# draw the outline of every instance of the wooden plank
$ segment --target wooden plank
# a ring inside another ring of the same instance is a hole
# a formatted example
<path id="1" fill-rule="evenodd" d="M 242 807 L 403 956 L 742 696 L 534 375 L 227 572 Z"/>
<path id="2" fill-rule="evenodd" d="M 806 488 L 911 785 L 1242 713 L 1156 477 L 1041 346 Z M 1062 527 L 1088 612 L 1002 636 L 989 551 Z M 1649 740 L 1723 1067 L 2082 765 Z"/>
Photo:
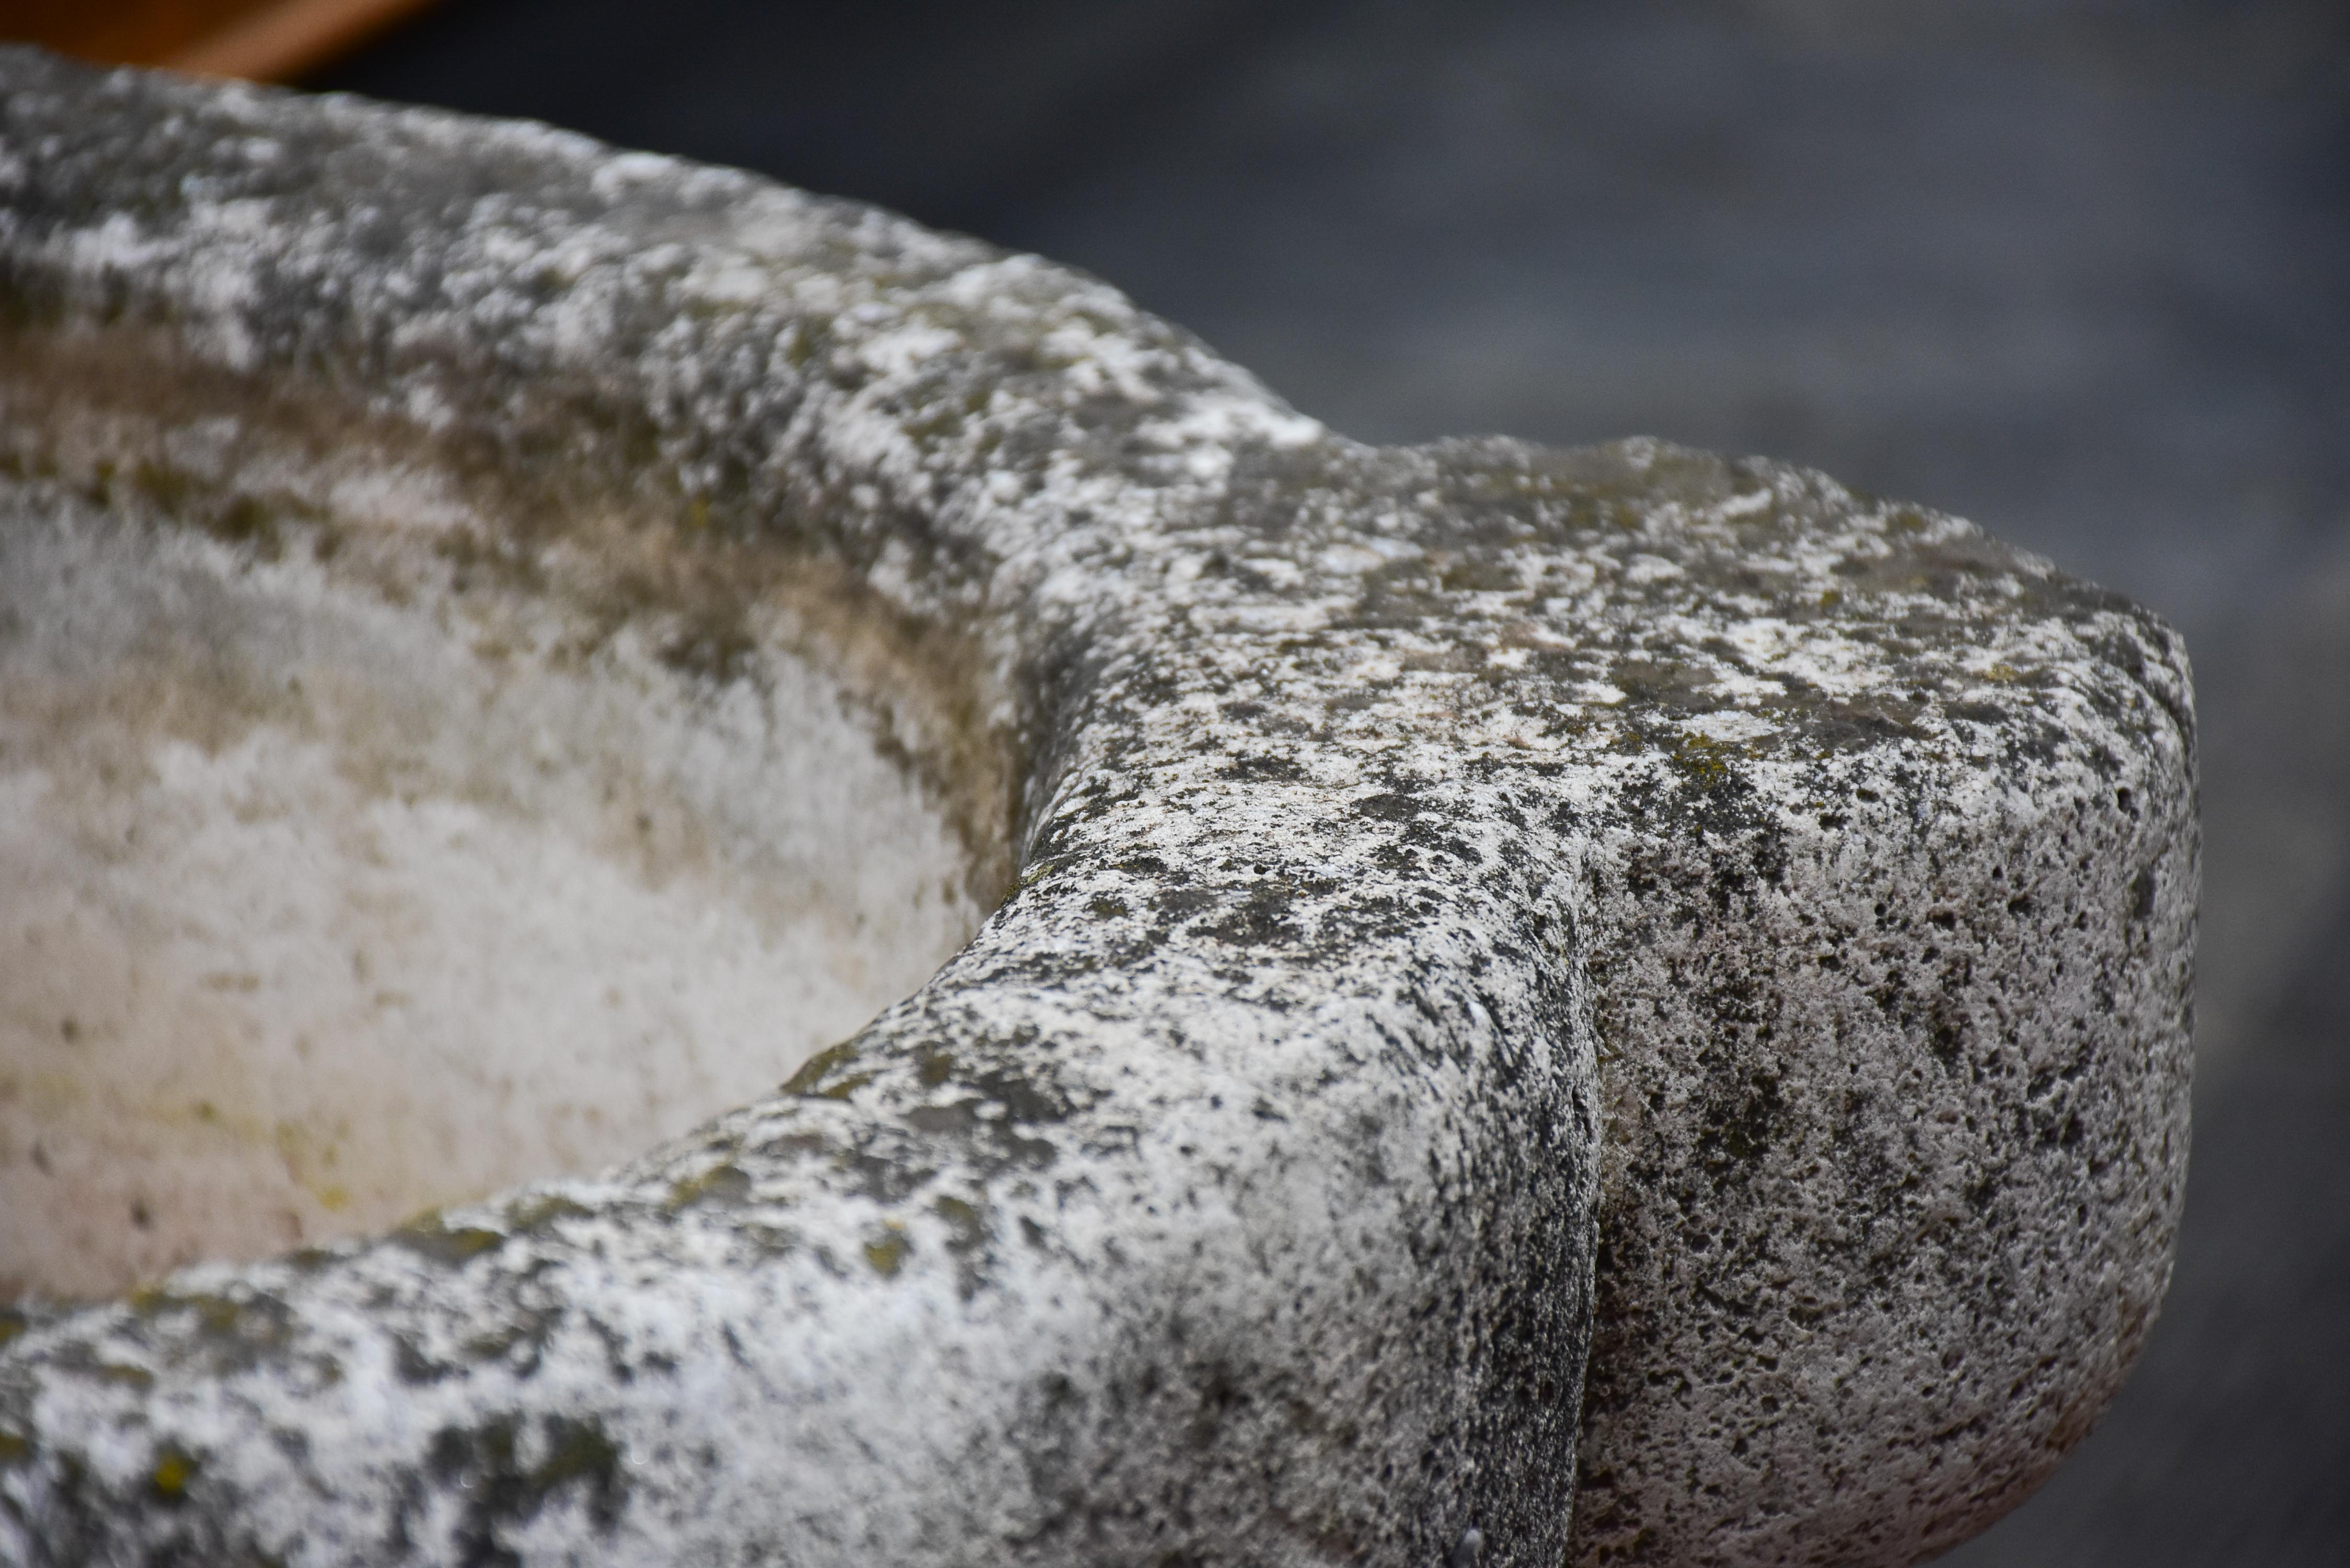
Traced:
<path id="1" fill-rule="evenodd" d="M 0 0 L 0 39 L 36 43 L 93 62 L 159 67 L 203 75 L 280 81 L 292 79 L 362 43 L 378 32 L 432 4 L 432 0 Z"/>

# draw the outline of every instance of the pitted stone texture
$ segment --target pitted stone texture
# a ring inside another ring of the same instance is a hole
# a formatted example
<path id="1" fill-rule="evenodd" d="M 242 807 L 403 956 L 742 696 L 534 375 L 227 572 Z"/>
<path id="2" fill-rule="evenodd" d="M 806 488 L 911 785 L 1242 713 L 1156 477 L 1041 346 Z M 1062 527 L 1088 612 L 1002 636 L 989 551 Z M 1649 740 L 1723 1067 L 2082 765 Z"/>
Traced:
<path id="1" fill-rule="evenodd" d="M 874 702 L 903 701 L 906 757 L 1010 896 L 931 983 L 767 1097 L 608 1177 L 556 1182 L 322 1253 L 191 1271 L 119 1303 L 20 1312 L 0 1353 L 0 1552 L 25 1561 L 808 1563 L 1440 1562 L 1473 1527 L 1491 1563 L 1908 1563 L 1980 1528 L 2043 1476 L 2115 1388 L 2160 1297 L 2183 1173 L 2195 828 L 2186 661 L 2159 622 L 1946 517 L 1853 496 L 1816 475 L 1637 443 L 1563 454 L 1498 441 L 1374 451 L 1336 439 L 1099 284 L 854 206 L 528 128 L 73 68 L 16 53 L 0 68 L 0 244 L 9 456 L 23 495 L 68 485 L 152 528 L 206 527 L 262 574 L 293 562 L 424 583 L 487 563 L 529 591 L 616 606 L 614 626 L 720 649 L 702 679 L 749 681 L 837 588 L 859 610 L 810 634 Z"/>

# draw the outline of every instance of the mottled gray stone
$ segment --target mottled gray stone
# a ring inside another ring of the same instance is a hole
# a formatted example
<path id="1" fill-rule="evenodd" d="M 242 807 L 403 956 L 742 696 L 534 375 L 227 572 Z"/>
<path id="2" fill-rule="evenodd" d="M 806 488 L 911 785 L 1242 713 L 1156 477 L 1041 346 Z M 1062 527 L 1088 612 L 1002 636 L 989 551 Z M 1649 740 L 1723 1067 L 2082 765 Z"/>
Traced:
<path id="1" fill-rule="evenodd" d="M 466 593 L 542 606 L 562 635 L 516 656 L 599 675 L 642 649 L 714 703 L 799 661 L 825 668 L 958 837 L 984 925 L 929 983 L 767 1095 L 630 1162 L 269 1262 L 201 1265 L 117 1301 L 0 1316 L 0 1556 L 24 1562 L 1440 1563 L 1477 1531 L 1486 1563 L 1909 1563 L 2012 1505 L 2083 1433 L 2125 1373 L 2162 1293 L 2184 1168 L 2195 842 L 2191 710 L 2183 649 L 2153 617 L 1940 515 L 1851 494 L 1817 474 L 1636 442 L 1562 453 L 1495 440 L 1371 450 L 1337 439 L 1099 283 L 857 206 L 526 127 L 80 68 L 0 55 L 0 389 L 11 537 L 117 540 L 293 607 L 343 592 L 467 639 Z"/>

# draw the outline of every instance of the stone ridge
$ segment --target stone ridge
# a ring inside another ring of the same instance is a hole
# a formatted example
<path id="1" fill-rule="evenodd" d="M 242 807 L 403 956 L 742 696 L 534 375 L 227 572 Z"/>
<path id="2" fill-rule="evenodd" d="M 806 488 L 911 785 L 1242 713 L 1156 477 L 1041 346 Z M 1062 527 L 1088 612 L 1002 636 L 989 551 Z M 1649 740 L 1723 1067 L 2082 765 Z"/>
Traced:
<path id="1" fill-rule="evenodd" d="M 599 1179 L 552 1181 L 370 1241 L 254 1265 L 203 1265 L 118 1303 L 0 1315 L 0 1558 L 28 1563 L 1908 1563 L 2012 1507 L 2086 1428 L 2126 1370 L 2162 1293 L 2183 1180 L 2196 839 L 2186 657 L 2156 618 L 1943 516 L 1853 495 L 1816 474 L 1637 441 L 1564 453 L 1494 440 L 1376 451 L 1335 437 L 1097 282 L 860 207 L 525 126 L 79 67 L 0 53 L 0 313 L 12 472 L 176 524 L 303 555 L 370 529 L 432 567 L 449 542 L 367 514 L 370 474 L 475 498 L 486 550 L 528 577 L 598 524 L 686 559 L 709 537 L 858 586 L 942 715 L 917 744 L 1012 885 L 977 938 L 925 988 L 760 1101 Z M 210 469 L 168 437 L 202 413 L 236 425 Z M 640 614 L 705 614 L 675 576 Z"/>

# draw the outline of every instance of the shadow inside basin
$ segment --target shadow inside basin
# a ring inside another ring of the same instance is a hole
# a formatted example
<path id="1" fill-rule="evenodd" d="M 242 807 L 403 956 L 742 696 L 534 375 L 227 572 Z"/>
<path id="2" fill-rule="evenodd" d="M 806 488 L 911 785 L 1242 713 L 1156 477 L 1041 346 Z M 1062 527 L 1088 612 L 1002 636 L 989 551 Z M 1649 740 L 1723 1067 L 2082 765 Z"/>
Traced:
<path id="1" fill-rule="evenodd" d="M 0 1297 L 105 1295 L 198 1258 L 246 1258 L 384 1228 L 421 1210 L 544 1176 L 594 1171 L 754 1096 L 922 981 L 975 930 L 987 901 L 967 825 L 890 716 L 816 654 L 785 595 L 750 601 L 747 651 L 698 655 L 656 606 L 616 612 L 609 571 L 585 566 L 567 587 L 556 550 L 504 575 L 473 564 L 453 524 L 355 535 L 306 523 L 265 531 L 191 525 L 98 468 L 98 481 L 0 483 Z"/>

